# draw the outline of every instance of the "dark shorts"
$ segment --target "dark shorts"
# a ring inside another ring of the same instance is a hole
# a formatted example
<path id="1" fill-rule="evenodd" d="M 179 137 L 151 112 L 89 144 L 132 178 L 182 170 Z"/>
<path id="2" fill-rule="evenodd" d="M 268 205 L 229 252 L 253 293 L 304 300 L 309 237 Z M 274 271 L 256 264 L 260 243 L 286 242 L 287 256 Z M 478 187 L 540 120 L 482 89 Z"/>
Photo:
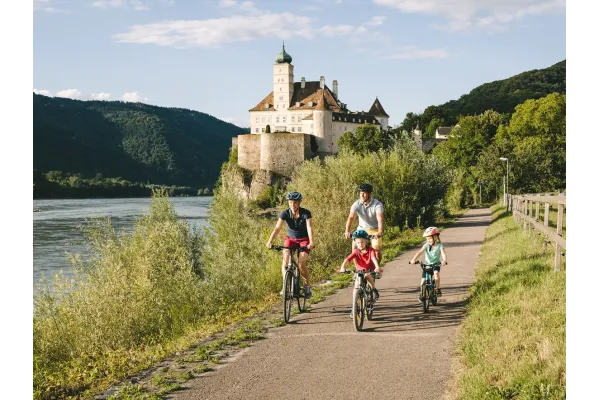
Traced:
<path id="1" fill-rule="evenodd" d="M 433 266 L 433 271 L 438 273 L 440 272 L 441 264 L 440 264 Z M 422 274 L 422 278 L 425 278 L 426 276 L 425 271 L 423 271 Z"/>
<path id="2" fill-rule="evenodd" d="M 308 246 L 309 242 L 309 238 L 290 238 L 286 236 L 285 240 L 284 241 L 284 246 L 293 248 L 304 247 Z M 307 254 L 311 253 L 309 249 L 304 250 Z"/>

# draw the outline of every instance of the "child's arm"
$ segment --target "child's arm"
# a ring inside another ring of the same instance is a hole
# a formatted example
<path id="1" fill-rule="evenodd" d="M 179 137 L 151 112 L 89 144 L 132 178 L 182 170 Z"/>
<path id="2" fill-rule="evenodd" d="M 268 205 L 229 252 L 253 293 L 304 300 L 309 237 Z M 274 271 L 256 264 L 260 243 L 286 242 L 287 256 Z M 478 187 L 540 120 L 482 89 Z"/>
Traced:
<path id="1" fill-rule="evenodd" d="M 346 269 L 345 268 L 348 263 L 348 260 L 346 259 L 345 258 L 341 266 L 339 271 L 337 271 L 342 273 L 346 271 Z"/>
<path id="2" fill-rule="evenodd" d="M 423 246 L 413 257 L 409 262 L 410 264 L 414 264 L 418 257 L 424 252 L 425 248 Z"/>
<path id="3" fill-rule="evenodd" d="M 445 252 L 445 249 L 443 248 L 441 248 L 441 254 L 443 263 L 441 264 L 446 265 L 447 265 L 447 256 Z"/>
<path id="4" fill-rule="evenodd" d="M 375 266 L 375 268 L 374 272 L 379 273 L 380 271 L 380 267 L 379 262 L 376 257 L 372 257 L 372 261 Z"/>

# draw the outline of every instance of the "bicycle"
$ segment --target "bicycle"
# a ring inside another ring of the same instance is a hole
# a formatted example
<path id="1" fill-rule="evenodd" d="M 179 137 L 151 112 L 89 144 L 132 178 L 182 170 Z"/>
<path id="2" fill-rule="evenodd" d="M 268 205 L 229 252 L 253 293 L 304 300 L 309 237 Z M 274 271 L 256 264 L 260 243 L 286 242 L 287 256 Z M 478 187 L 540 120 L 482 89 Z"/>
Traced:
<path id="1" fill-rule="evenodd" d="M 293 303 L 294 299 L 297 299 L 298 308 L 300 312 L 304 312 L 306 309 L 306 301 L 304 283 L 300 284 L 301 278 L 297 258 L 300 251 L 307 250 L 307 247 L 289 247 L 276 245 L 272 245 L 271 250 L 290 250 L 290 254 L 284 280 L 284 288 L 283 292 L 284 302 L 284 319 L 285 323 L 289 323 Z"/>
<path id="2" fill-rule="evenodd" d="M 428 312 L 430 304 L 437 305 L 437 297 L 435 281 L 432 277 L 433 277 L 433 268 L 441 264 L 424 264 L 417 260 L 415 263 L 421 265 L 422 270 L 425 272 L 425 280 L 421 288 L 421 293 L 420 297 L 422 301 L 423 312 Z"/>
<path id="3" fill-rule="evenodd" d="M 375 301 L 372 288 L 365 276 L 368 273 L 372 275 L 375 279 L 381 279 L 381 273 L 377 273 L 370 271 L 363 270 L 353 271 L 346 270 L 345 273 L 354 273 L 353 283 L 358 279 L 358 288 L 355 282 L 353 293 L 352 306 L 352 311 L 351 313 L 354 325 L 355 331 L 361 331 L 363 327 L 365 316 L 367 320 L 372 320 Z"/>

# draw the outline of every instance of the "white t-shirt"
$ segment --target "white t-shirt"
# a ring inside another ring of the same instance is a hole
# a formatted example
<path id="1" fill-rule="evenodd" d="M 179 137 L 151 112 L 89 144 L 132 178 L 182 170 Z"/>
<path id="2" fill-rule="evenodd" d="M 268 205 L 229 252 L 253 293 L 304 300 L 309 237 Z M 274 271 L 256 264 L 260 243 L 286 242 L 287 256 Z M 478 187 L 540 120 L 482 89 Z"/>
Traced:
<path id="1" fill-rule="evenodd" d="M 353 203 L 351 207 L 351 212 L 355 212 L 358 214 L 359 224 L 358 228 L 363 230 L 374 229 L 378 229 L 378 225 L 377 214 L 379 212 L 383 213 L 383 204 L 378 200 L 372 197 L 369 203 L 366 207 L 360 199 Z"/>

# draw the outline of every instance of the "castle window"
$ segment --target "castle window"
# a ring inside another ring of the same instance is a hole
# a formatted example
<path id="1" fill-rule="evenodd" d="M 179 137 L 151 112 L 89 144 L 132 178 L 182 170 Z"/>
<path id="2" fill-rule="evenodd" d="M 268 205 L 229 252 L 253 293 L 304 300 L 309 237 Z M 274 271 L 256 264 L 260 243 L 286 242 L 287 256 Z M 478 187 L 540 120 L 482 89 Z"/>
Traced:
<path id="1" fill-rule="evenodd" d="M 263 123 L 265 122 L 265 118 L 263 116 L 261 119 L 262 124 Z"/>
<path id="2" fill-rule="evenodd" d="M 280 118 L 278 115 L 276 118 L 276 123 L 279 123 L 280 122 Z"/>
<path id="3" fill-rule="evenodd" d="M 360 124 L 361 120 L 360 117 L 358 121 Z"/>
<path id="4" fill-rule="evenodd" d="M 348 118 L 344 117 L 344 121 L 347 121 L 347 119 Z"/>
<path id="5" fill-rule="evenodd" d="M 258 129 L 260 128 L 255 128 L 255 133 L 258 133 Z"/>
<path id="6" fill-rule="evenodd" d="M 291 130 L 293 132 L 295 132 L 295 128 L 293 126 Z"/>
<path id="7" fill-rule="evenodd" d="M 262 128 L 261 132 L 264 133 L 265 132 L 265 128 Z"/>
<path id="8" fill-rule="evenodd" d="M 298 132 L 301 132 L 302 131 L 300 126 L 299 128 L 298 126 Z"/>
<path id="9" fill-rule="evenodd" d="M 256 124 L 257 123 L 259 122 L 259 118 L 257 116 L 255 119 Z"/>
<path id="10" fill-rule="evenodd" d="M 295 122 L 295 116 L 292 115 L 291 118 L 291 122 Z"/>
<path id="11" fill-rule="evenodd" d="M 283 96 L 279 96 L 279 100 L 283 100 Z"/>
<path id="12" fill-rule="evenodd" d="M 353 117 L 352 122 L 355 122 L 355 119 Z"/>
<path id="13" fill-rule="evenodd" d="M 282 122 L 285 123 L 286 121 L 286 116 L 283 116 L 282 118 Z"/>

